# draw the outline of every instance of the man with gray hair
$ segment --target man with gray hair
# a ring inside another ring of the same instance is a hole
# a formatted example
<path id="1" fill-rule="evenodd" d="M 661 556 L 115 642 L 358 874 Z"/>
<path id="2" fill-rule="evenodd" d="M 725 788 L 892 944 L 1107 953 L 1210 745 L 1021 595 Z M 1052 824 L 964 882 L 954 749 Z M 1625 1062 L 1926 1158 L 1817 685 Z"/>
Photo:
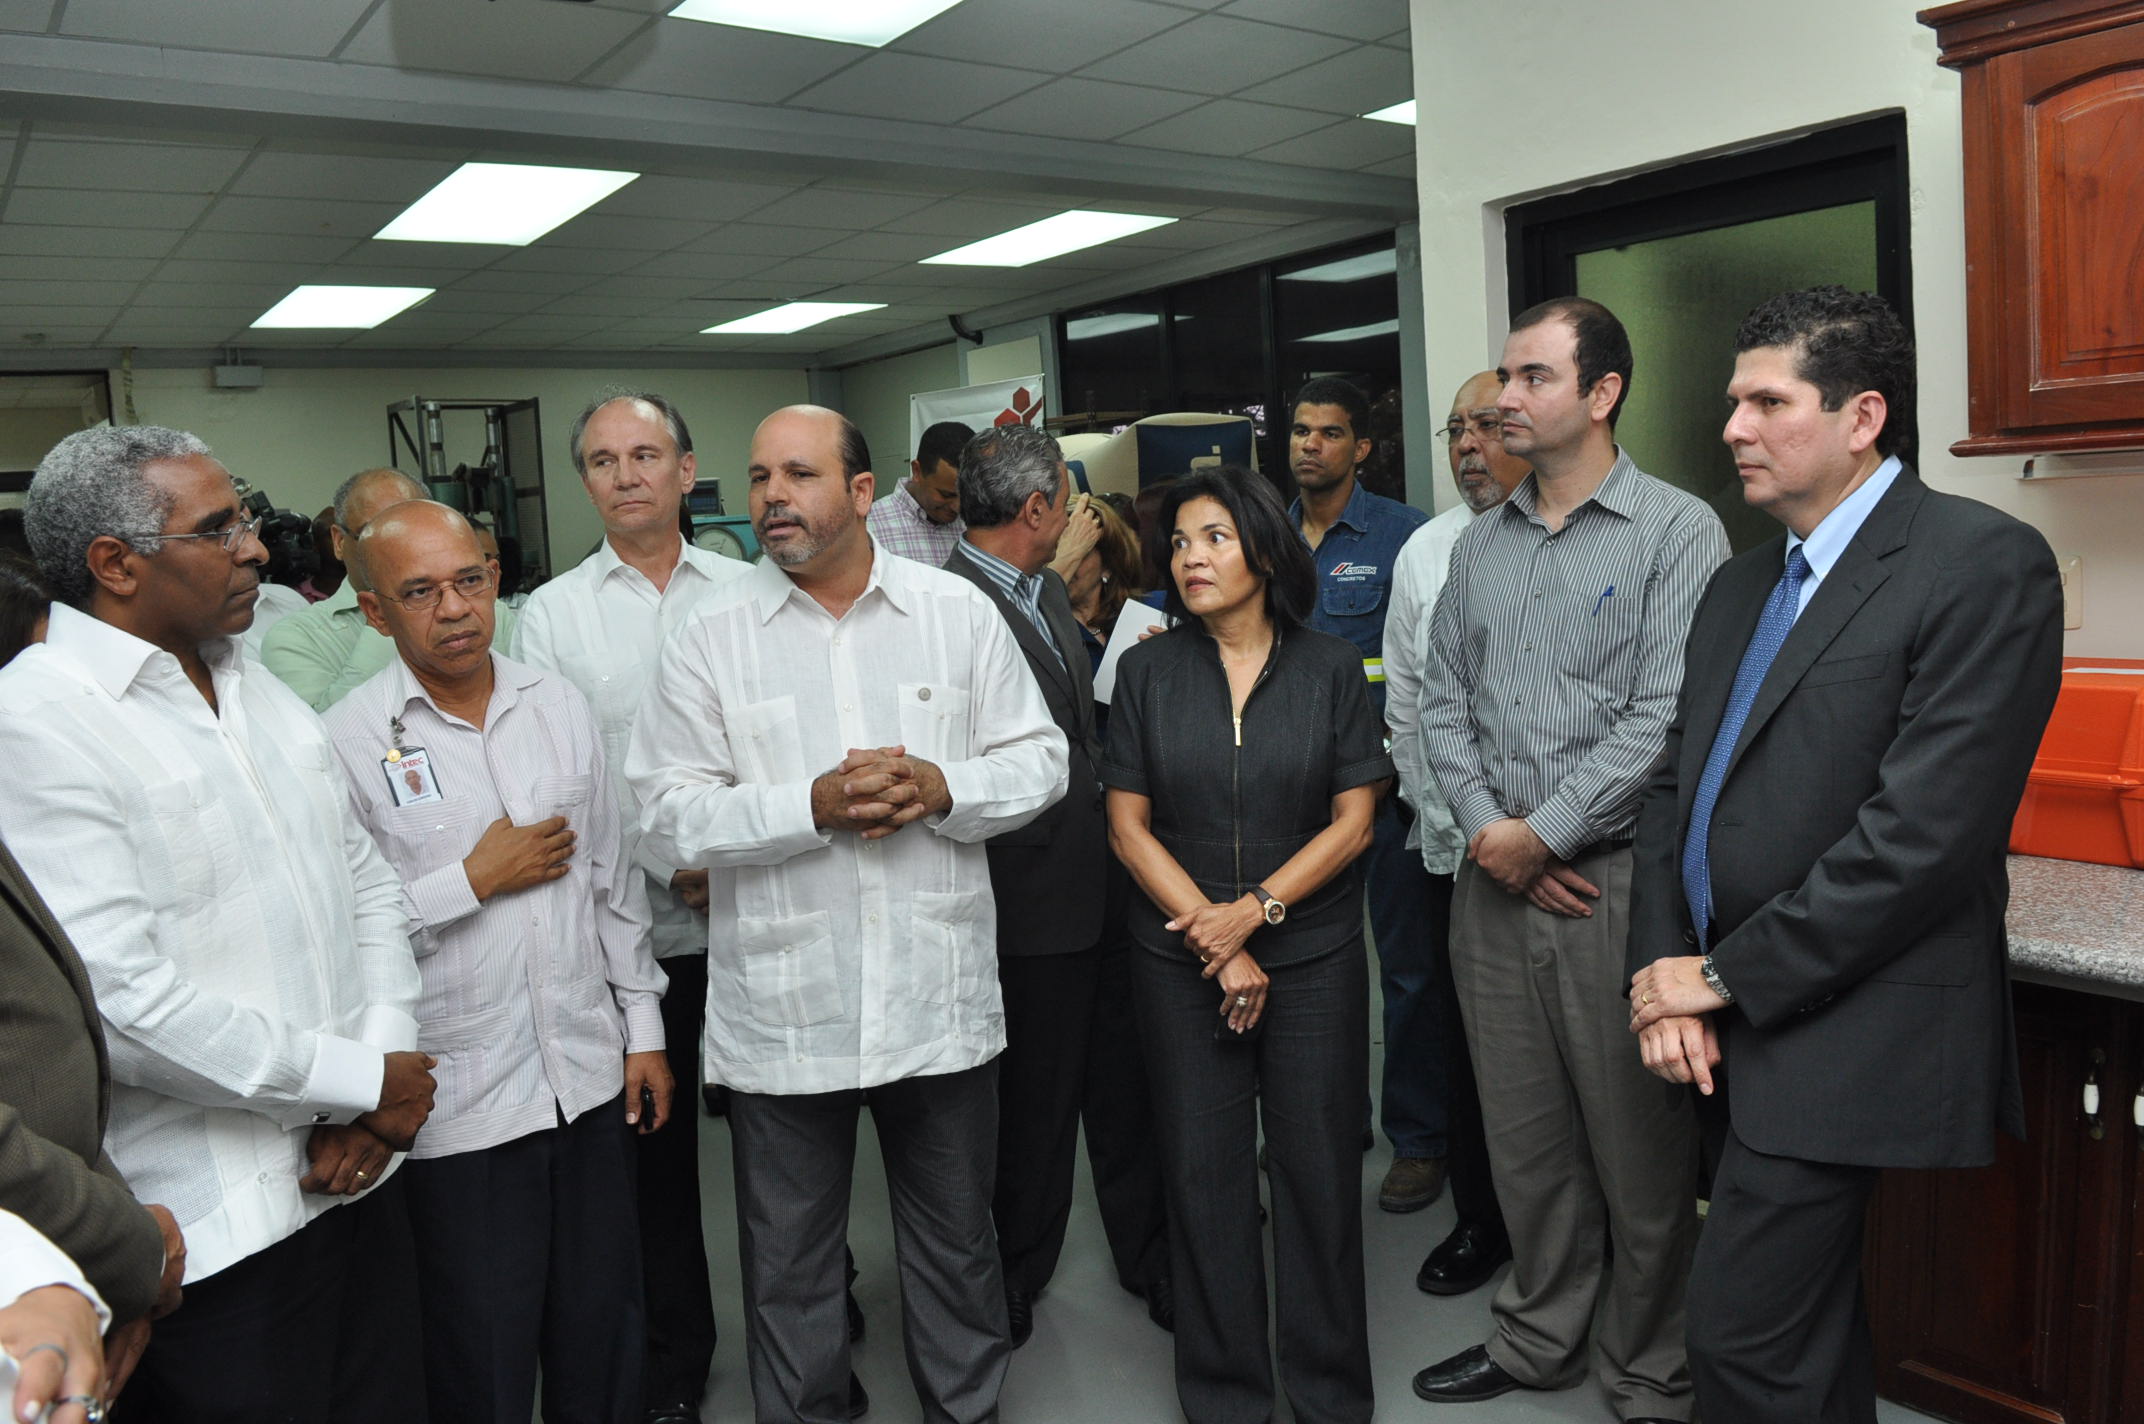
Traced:
<path id="1" fill-rule="evenodd" d="M 43 460 L 26 500 L 26 532 L 56 600 L 46 639 L 0 671 L 0 751 L 11 771 L 0 831 L 80 952 L 105 1025 L 113 1082 L 107 1148 L 137 1194 L 172 1207 L 187 1244 L 183 1303 L 157 1326 L 128 1392 L 130 1414 L 166 1422 L 423 1419 L 409 1223 L 394 1168 L 431 1112 L 434 1060 L 416 1051 L 418 982 L 396 877 L 354 817 L 317 715 L 239 652 L 267 555 L 225 469 L 193 435 L 154 426 L 85 430 L 63 441 Z"/>

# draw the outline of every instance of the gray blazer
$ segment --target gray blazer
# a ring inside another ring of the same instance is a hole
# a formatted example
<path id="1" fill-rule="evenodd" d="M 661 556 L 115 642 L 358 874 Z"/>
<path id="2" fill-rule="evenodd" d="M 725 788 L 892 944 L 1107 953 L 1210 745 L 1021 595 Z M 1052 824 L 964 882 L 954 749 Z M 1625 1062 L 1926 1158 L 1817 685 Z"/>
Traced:
<path id="1" fill-rule="evenodd" d="M 0 1098 L 0 1205 L 24 1218 L 68 1254 L 106 1301 L 117 1324 L 146 1314 L 155 1301 L 163 1270 L 163 1240 L 153 1217 L 135 1200 L 102 1146 L 109 1105 L 109 1071 L 101 1025 L 84 965 L 13 857 L 0 844 Z"/>
<path id="2" fill-rule="evenodd" d="M 1096 766 L 1099 759 L 1089 659 L 1061 577 L 1044 569 L 1041 608 L 1063 657 L 1056 656 L 1026 614 L 1011 604 L 960 544 L 948 558 L 944 569 L 974 583 L 1006 620 L 1042 693 L 1051 717 L 1069 743 L 1067 792 L 1058 802 L 1022 828 L 991 838 L 985 845 L 997 911 L 999 956 L 1020 957 L 1072 953 L 1094 948 L 1101 941 L 1108 855 L 1106 822 Z"/>
<path id="3" fill-rule="evenodd" d="M 1930 491 L 1907 467 L 1878 502 L 1797 620 L 1758 691 L 1714 810 L 1710 845 L 1717 968 L 1737 1002 L 1718 1014 L 1733 1131 L 1757 1152 L 1812 1161 L 1875 1166 L 1968 1167 L 1992 1160 L 1994 1129 L 2023 1132 L 2005 941 L 2007 831 L 2058 687 L 2062 636 L 2058 571 L 2045 539 L 2020 521 L 1975 501 Z M 1658 958 L 1697 952 L 1679 872 L 1693 798 L 1741 657 L 1785 561 L 1783 535 L 1723 565 L 1694 616 L 1679 711 L 1638 816 L 1627 973 Z"/>

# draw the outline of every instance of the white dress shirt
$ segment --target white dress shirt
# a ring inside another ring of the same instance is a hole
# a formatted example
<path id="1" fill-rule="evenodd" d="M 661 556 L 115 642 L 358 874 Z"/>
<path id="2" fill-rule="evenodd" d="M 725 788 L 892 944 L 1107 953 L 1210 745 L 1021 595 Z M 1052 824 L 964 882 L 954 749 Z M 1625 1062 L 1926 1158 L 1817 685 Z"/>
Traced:
<path id="1" fill-rule="evenodd" d="M 533 592 L 519 619 L 519 660 L 533 667 L 562 674 L 587 697 L 600 732 L 630 853 L 645 873 L 657 958 L 706 952 L 707 920 L 686 906 L 669 885 L 678 868 L 648 855 L 640 846 L 637 803 L 623 773 L 626 750 L 643 691 L 656 666 L 662 642 L 677 627 L 691 618 L 720 586 L 744 578 L 753 566 L 682 542 L 680 558 L 664 589 L 658 591 L 647 577 L 620 558 L 607 539 L 586 560 Z"/>
<path id="2" fill-rule="evenodd" d="M 112 1322 L 109 1308 L 69 1256 L 28 1222 L 11 1211 L 0 1209 L 0 1309 L 10 1306 L 28 1292 L 53 1285 L 66 1286 L 81 1293 L 95 1309 L 100 1331 L 108 1330 Z"/>
<path id="3" fill-rule="evenodd" d="M 417 1010 L 419 1047 L 437 1058 L 435 1108 L 411 1155 L 425 1159 L 486 1148 L 544 1129 L 609 1102 L 624 1086 L 623 1054 L 664 1048 L 659 1001 L 667 981 L 652 960 L 643 878 L 622 860 L 617 808 L 589 706 L 571 683 L 493 654 L 495 685 L 482 730 L 438 708 L 400 659 L 341 699 L 327 716 L 328 731 L 357 812 L 402 880 L 424 990 Z M 478 902 L 461 863 L 491 824 L 502 816 L 522 825 L 564 815 L 577 838 L 566 876 Z M 398 807 L 385 763 L 395 717 L 403 723 L 402 747 L 425 749 L 442 799 Z"/>
<path id="4" fill-rule="evenodd" d="M 319 718 L 226 638 L 204 646 L 218 703 L 212 710 L 171 654 L 64 605 L 54 605 L 46 643 L 28 649 L 0 674 L 0 756 L 11 786 L 0 802 L 0 830 L 82 955 L 106 1026 L 114 1082 L 107 1149 L 141 1200 L 169 1205 L 187 1236 L 187 1281 L 200 1280 L 292 1234 L 346 1198 L 300 1193 L 308 1126 L 349 1121 L 378 1105 L 386 1052 L 415 1048 L 418 983 L 396 876 L 353 815 Z"/>
<path id="5" fill-rule="evenodd" d="M 259 660 L 266 635 L 277 623 L 312 606 L 296 589 L 268 582 L 258 584 L 258 594 L 253 620 L 241 638 L 247 656 Z"/>
<path id="6" fill-rule="evenodd" d="M 1466 845 L 1430 768 L 1419 732 L 1420 695 L 1433 652 L 1430 641 L 1431 617 L 1448 572 L 1454 545 L 1476 515 L 1463 503 L 1434 517 L 1410 536 L 1395 561 L 1383 645 L 1387 726 L 1402 799 L 1417 813 L 1405 844 L 1420 849 L 1429 874 L 1453 876 L 1464 857 Z"/>
<path id="7" fill-rule="evenodd" d="M 722 591 L 669 641 L 634 730 L 627 766 L 653 853 L 678 865 L 713 869 L 704 1066 L 707 1078 L 748 1092 L 804 1095 L 971 1068 L 997 1055 L 1005 1041 L 996 965 L 996 920 L 983 841 L 1028 822 L 1065 793 L 1068 749 L 1000 612 L 966 579 L 877 550 L 865 592 L 838 622 L 770 559 Z M 854 749 L 896 745 L 941 767 L 953 806 L 874 841 L 813 826 L 810 783 Z"/>

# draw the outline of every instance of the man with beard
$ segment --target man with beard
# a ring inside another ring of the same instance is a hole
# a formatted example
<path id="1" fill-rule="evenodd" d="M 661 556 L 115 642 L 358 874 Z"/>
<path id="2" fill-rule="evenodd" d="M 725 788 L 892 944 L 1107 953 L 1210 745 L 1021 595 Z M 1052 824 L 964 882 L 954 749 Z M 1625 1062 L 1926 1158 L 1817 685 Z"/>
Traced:
<path id="1" fill-rule="evenodd" d="M 1383 644 L 1393 571 L 1401 547 L 1428 519 L 1421 511 L 1371 492 L 1361 484 L 1356 470 L 1370 456 L 1369 401 L 1360 389 L 1341 378 L 1321 377 L 1306 383 L 1296 394 L 1291 423 L 1290 464 L 1300 492 L 1289 513 L 1312 552 L 1319 585 L 1310 627 L 1345 638 L 1359 649 L 1374 708 L 1384 714 Z M 1377 1196 L 1381 1209 L 1412 1213 L 1431 1204 L 1443 1192 L 1446 1148 L 1438 1046 L 1433 1023 L 1418 1009 L 1431 951 L 1421 907 L 1433 891 L 1419 858 L 1409 847 L 1413 811 L 1390 796 L 1380 804 L 1371 851 L 1364 860 L 1366 896 L 1383 991 L 1385 1051 L 1380 1118 L 1395 1155 Z"/>
<path id="2" fill-rule="evenodd" d="M 759 1419 L 841 1424 L 849 1410 L 843 1254 L 858 1112 L 868 1091 L 892 1201 L 909 1367 L 928 1419 L 993 1420 L 1009 1354 L 1006 1305 L 990 1211 L 997 1130 L 996 1058 L 1005 1045 L 986 839 L 1025 825 L 1065 793 L 1068 749 L 1002 615 L 968 580 L 880 550 L 864 527 L 874 483 L 862 434 L 833 410 L 795 405 L 763 420 L 750 444 L 750 512 L 766 559 L 722 590 L 667 643 L 633 731 L 626 771 L 642 810 L 643 853 L 679 867 L 712 870 L 704 1073 L 728 1087 L 751 1380 Z"/>
<path id="3" fill-rule="evenodd" d="M 1421 853 L 1429 894 L 1420 907 L 1428 954 L 1414 975 L 1386 974 L 1387 1053 L 1395 1041 L 1427 1042 L 1421 1069 L 1429 1076 L 1420 1090 L 1444 1111 L 1447 1170 L 1457 1219 L 1452 1231 L 1426 1258 L 1415 1280 L 1429 1294 L 1461 1295 L 1483 1284 L 1511 1253 L 1490 1172 L 1475 1077 L 1453 983 L 1448 946 L 1453 879 L 1466 850 L 1448 805 L 1425 759 L 1418 731 L 1421 690 L 1430 660 L 1429 625 L 1459 535 L 1481 514 L 1500 505 L 1528 471 L 1526 462 L 1504 451 L 1496 402 L 1499 384 L 1492 371 L 1470 377 L 1457 394 L 1443 432 L 1461 503 L 1439 514 L 1410 538 L 1398 557 L 1384 643 L 1388 724 L 1401 798 L 1417 817 L 1407 842 Z"/>

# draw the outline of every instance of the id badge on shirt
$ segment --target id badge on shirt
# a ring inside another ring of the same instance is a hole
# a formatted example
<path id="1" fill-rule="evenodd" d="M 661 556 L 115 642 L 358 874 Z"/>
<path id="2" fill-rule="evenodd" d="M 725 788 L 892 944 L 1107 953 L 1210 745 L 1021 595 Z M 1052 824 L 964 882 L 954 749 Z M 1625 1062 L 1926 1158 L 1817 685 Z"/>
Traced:
<path id="1" fill-rule="evenodd" d="M 419 746 L 392 750 L 381 762 L 396 808 L 442 801 L 443 796 L 425 750 Z"/>

